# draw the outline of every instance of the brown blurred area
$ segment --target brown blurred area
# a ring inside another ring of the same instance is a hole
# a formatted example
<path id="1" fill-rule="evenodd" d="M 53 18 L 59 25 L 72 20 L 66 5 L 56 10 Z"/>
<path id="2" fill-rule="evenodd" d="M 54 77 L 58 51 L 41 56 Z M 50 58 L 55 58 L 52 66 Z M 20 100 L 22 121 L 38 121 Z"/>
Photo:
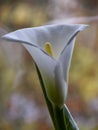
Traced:
<path id="1" fill-rule="evenodd" d="M 79 34 L 77 39 L 73 57 L 70 71 L 69 80 L 69 88 L 68 97 L 65 102 L 68 106 L 80 129 L 81 130 L 98 130 L 98 0 L 72 0 L 74 1 L 68 0 L 35 0 L 0 0 L 0 36 L 14 30 L 27 27 L 31 27 L 43 25 L 49 23 L 74 23 L 88 24 L 89 28 Z M 25 49 L 20 45 L 4 42 L 6 41 L 0 41 L 0 130 L 52 130 L 52 124 L 48 112 L 44 99 L 37 75 L 34 63 L 31 57 Z"/>

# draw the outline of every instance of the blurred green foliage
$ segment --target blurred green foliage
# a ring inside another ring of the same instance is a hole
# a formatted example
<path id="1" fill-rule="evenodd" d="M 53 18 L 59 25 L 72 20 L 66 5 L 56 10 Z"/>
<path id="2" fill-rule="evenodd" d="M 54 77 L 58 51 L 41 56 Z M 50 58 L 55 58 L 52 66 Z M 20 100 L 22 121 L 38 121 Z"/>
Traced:
<path id="1" fill-rule="evenodd" d="M 0 19 L 1 23 L 5 25 L 11 29 L 15 29 L 31 26 L 36 26 L 41 25 L 48 21 L 49 17 L 48 11 L 45 10 L 47 10 L 47 6 L 45 5 L 43 6 L 42 4 L 42 7 L 40 3 L 35 5 L 34 3 L 34 6 L 32 2 L 28 3 L 27 2 L 23 2 L 19 1 L 21 2 L 14 2 L 13 4 L 13 1 L 10 5 L 10 2 L 2 5 L 0 8 Z"/>
<path id="2" fill-rule="evenodd" d="M 98 56 L 97 58 L 98 53 L 94 53 L 94 51 L 89 48 L 85 47 L 82 45 L 78 46 L 76 46 L 74 55 L 73 56 L 72 64 L 71 67 L 70 76 L 71 82 L 74 81 L 77 85 L 79 89 L 80 93 L 84 99 L 84 100 L 89 101 L 98 96 L 98 90 L 97 92 L 98 82 Z"/>

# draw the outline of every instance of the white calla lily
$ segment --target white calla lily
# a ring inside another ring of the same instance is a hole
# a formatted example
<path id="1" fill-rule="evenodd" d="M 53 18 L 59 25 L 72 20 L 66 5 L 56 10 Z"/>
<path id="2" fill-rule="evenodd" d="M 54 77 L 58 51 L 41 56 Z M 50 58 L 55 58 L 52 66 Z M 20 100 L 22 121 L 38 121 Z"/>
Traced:
<path id="1" fill-rule="evenodd" d="M 68 25 L 62 24 L 64 25 L 49 25 L 38 27 L 21 29 L 5 35 L 2 37 L 5 39 L 11 40 L 19 42 L 22 42 L 25 48 L 26 48 L 33 58 L 41 74 L 42 79 L 44 83 L 45 89 L 48 97 L 51 102 L 60 107 L 62 107 L 66 98 L 67 94 L 68 80 L 68 76 L 70 64 L 74 46 L 75 40 L 77 33 L 81 31 L 87 27 L 86 25 Z M 53 48 L 54 58 L 49 55 L 45 52 L 44 47 L 46 42 L 47 42 L 51 43 Z"/>

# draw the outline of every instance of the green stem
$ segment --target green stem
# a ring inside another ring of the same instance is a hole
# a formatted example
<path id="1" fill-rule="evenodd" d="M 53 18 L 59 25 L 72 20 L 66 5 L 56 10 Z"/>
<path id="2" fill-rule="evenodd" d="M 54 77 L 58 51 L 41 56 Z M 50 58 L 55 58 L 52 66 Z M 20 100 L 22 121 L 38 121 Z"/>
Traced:
<path id="1" fill-rule="evenodd" d="M 67 130 L 66 127 L 66 125 L 64 119 L 63 112 L 63 108 L 60 108 L 54 105 L 53 109 L 54 107 L 54 112 L 55 126 L 55 130 Z"/>

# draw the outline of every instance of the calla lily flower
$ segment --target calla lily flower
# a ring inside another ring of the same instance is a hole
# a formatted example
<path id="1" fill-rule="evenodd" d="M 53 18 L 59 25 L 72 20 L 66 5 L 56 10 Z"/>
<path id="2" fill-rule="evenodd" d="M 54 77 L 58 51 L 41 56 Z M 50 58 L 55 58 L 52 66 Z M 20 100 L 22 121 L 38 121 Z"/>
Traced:
<path id="1" fill-rule="evenodd" d="M 68 76 L 71 60 L 74 47 L 75 40 L 77 33 L 85 29 L 88 26 L 84 25 L 62 24 L 63 25 L 58 24 L 60 25 L 47 25 L 38 27 L 21 29 L 10 33 L 3 36 L 3 38 L 8 40 L 15 41 L 23 43 L 23 45 L 27 50 L 30 54 L 34 60 L 40 72 L 45 88 L 46 93 L 51 103 L 52 103 L 61 108 L 64 104 L 67 95 L 68 83 Z M 53 51 L 53 56 L 52 56 L 44 49 L 45 47 L 46 46 L 51 50 L 49 51 Z"/>

